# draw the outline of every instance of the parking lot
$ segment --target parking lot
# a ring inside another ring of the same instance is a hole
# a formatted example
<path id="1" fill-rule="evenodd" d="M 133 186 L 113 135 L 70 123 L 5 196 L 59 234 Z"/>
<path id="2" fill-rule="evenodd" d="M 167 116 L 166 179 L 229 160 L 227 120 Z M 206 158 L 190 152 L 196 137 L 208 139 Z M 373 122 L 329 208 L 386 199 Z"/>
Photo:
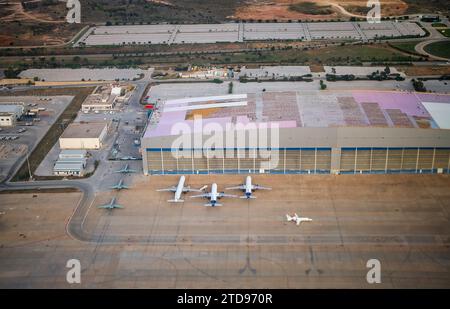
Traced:
<path id="1" fill-rule="evenodd" d="M 117 103 L 113 109 L 109 111 L 95 111 L 85 112 L 79 111 L 74 122 L 103 122 L 108 123 L 108 132 L 100 150 L 88 150 L 89 154 L 86 173 L 94 171 L 94 161 L 110 160 L 133 161 L 141 158 L 139 151 L 139 144 L 135 144 L 135 140 L 140 140 L 141 131 L 144 127 L 146 122 L 146 114 L 136 98 L 135 90 L 126 94 L 126 98 L 123 102 Z M 53 174 L 53 166 L 57 159 L 60 152 L 59 143 L 55 143 L 52 148 L 36 170 L 36 174 L 40 176 L 49 176 Z"/>
<path id="2" fill-rule="evenodd" d="M 50 127 L 56 120 L 63 111 L 72 101 L 73 97 L 69 96 L 39 97 L 33 97 L 0 97 L 0 104 L 5 103 L 23 103 L 26 108 L 40 108 L 45 110 L 38 113 L 37 117 L 29 118 L 25 118 L 17 123 L 15 127 L 2 127 L 0 133 L 0 154 L 1 158 L 0 163 L 0 181 L 4 180 L 7 176 L 19 166 L 22 161 L 40 141 Z"/>
<path id="3" fill-rule="evenodd" d="M 112 68 L 92 69 L 82 68 L 80 69 L 30 69 L 22 71 L 19 75 L 22 78 L 28 78 L 32 79 L 36 77 L 41 81 L 55 82 L 70 81 L 110 81 L 121 80 L 119 81 L 137 79 L 141 78 L 141 74 L 148 74 L 148 71 L 140 69 L 124 69 Z"/>

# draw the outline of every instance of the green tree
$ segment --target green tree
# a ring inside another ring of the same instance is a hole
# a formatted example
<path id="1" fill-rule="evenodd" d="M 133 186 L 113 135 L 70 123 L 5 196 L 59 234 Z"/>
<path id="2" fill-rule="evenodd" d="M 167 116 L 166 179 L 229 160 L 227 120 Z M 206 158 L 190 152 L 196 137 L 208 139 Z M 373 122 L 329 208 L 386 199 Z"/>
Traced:
<path id="1" fill-rule="evenodd" d="M 228 93 L 231 94 L 233 93 L 233 85 L 234 87 L 233 82 L 230 82 L 228 85 Z"/>

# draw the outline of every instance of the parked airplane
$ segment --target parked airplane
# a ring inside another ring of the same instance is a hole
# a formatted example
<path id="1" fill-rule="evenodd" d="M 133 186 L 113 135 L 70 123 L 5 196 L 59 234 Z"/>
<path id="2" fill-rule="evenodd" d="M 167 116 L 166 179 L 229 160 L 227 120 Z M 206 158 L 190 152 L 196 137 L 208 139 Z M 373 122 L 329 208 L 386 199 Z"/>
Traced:
<path id="1" fill-rule="evenodd" d="M 295 212 L 294 216 L 290 216 L 288 213 L 286 216 L 288 222 L 292 222 L 291 221 L 296 223 L 296 225 L 300 225 L 301 222 L 311 222 L 312 220 L 312 219 L 304 217 L 299 217 Z"/>
<path id="2" fill-rule="evenodd" d="M 109 188 L 119 190 L 125 189 L 129 189 L 129 187 L 125 185 L 123 185 L 123 179 L 121 179 L 118 184 L 115 185 Z"/>
<path id="3" fill-rule="evenodd" d="M 184 200 L 180 199 L 182 193 L 191 192 L 202 192 L 205 188 L 206 190 L 207 186 L 205 186 L 199 189 L 192 189 L 188 186 L 186 187 L 184 186 L 185 180 L 185 176 L 181 176 L 177 185 L 178 186 L 174 186 L 167 188 L 163 189 L 159 189 L 156 191 L 163 192 L 174 192 L 174 199 L 170 200 L 167 201 L 170 202 L 184 202 Z"/>
<path id="4" fill-rule="evenodd" d="M 102 205 L 98 206 L 98 208 L 107 209 L 124 208 L 124 207 L 118 204 L 116 204 L 116 198 L 114 197 L 109 204 Z"/>
<path id="5" fill-rule="evenodd" d="M 256 184 L 254 185 L 252 185 L 252 181 L 251 176 L 248 176 L 247 175 L 245 184 L 240 185 L 238 186 L 226 188 L 228 190 L 233 190 L 237 189 L 242 190 L 245 192 L 245 195 L 240 197 L 241 198 L 246 198 L 248 199 L 253 198 L 257 198 L 251 194 L 255 190 L 271 190 L 271 188 L 261 186 Z"/>
<path id="6" fill-rule="evenodd" d="M 218 206 L 222 206 L 222 204 L 218 203 L 217 204 L 217 200 L 222 198 L 225 197 L 237 197 L 236 195 L 232 195 L 226 194 L 223 192 L 218 193 L 217 190 L 217 184 L 215 183 L 213 183 L 211 187 L 211 192 L 202 194 L 200 195 L 191 196 L 191 198 L 200 197 L 207 198 L 211 201 L 208 203 L 203 205 L 205 206 L 209 206 L 213 207 Z"/>
<path id="7" fill-rule="evenodd" d="M 125 167 L 117 171 L 114 172 L 117 173 L 121 173 L 125 174 L 130 173 L 134 173 L 137 171 L 135 170 L 129 169 L 129 165 L 127 164 L 126 163 Z"/>

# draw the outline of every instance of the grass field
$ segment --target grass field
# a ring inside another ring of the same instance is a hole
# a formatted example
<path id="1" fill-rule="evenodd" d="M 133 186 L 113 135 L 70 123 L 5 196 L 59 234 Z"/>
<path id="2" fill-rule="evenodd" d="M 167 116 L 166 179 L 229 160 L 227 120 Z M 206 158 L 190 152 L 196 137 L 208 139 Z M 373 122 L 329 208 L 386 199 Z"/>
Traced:
<path id="1" fill-rule="evenodd" d="M 436 56 L 450 59 L 450 41 L 441 41 L 443 42 L 438 42 L 430 44 L 426 46 L 425 45 L 425 50 L 429 53 Z"/>
<path id="2" fill-rule="evenodd" d="M 447 26 L 447 25 L 442 23 L 436 22 L 437 23 L 433 23 L 432 26 L 432 27 L 439 28 L 446 28 Z"/>
<path id="3" fill-rule="evenodd" d="M 438 31 L 443 35 L 446 37 L 450 37 L 450 28 L 446 28 L 444 29 L 439 29 Z"/>
<path id="4" fill-rule="evenodd" d="M 391 45 L 399 49 L 409 53 L 416 53 L 415 48 L 415 46 L 420 42 L 416 41 L 411 41 L 409 42 L 395 42 L 391 43 Z"/>
<path id="5" fill-rule="evenodd" d="M 332 65 L 352 63 L 369 62 L 407 61 L 411 59 L 410 56 L 406 56 L 400 52 L 393 49 L 388 46 L 384 45 L 367 46 L 369 45 L 347 46 L 340 46 L 328 47 L 317 49 L 311 49 L 300 51 L 295 49 L 265 52 L 237 53 L 236 54 L 212 57 L 213 63 L 257 63 L 294 64 L 327 64 Z M 413 60 L 416 57 L 411 56 Z"/>

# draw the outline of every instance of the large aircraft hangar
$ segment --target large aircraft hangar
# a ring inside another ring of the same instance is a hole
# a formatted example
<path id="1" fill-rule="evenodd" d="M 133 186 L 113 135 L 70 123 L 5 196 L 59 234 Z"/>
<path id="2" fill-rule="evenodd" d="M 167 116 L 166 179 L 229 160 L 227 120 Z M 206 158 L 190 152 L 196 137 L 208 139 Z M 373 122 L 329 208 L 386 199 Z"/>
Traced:
<path id="1" fill-rule="evenodd" d="M 226 95 L 213 97 L 183 98 L 162 102 L 150 118 L 142 138 L 143 170 L 146 175 L 163 174 L 260 173 L 295 174 L 394 173 L 450 173 L 450 95 L 378 91 L 310 91 L 292 92 L 268 92 Z"/>

